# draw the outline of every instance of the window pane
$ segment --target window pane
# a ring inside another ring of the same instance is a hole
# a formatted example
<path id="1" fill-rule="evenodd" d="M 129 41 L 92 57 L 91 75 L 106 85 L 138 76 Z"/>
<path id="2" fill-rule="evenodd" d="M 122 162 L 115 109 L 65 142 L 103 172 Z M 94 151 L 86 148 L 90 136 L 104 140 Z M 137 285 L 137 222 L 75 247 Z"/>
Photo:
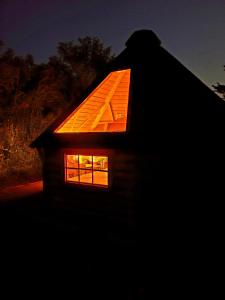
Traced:
<path id="1" fill-rule="evenodd" d="M 83 183 L 90 184 L 108 186 L 108 157 L 104 156 L 81 155 L 77 154 L 73 155 L 65 155 L 65 180 L 69 182 Z"/>
<path id="2" fill-rule="evenodd" d="M 102 156 L 93 156 L 93 169 L 98 170 L 108 170 L 108 157 Z"/>
<path id="3" fill-rule="evenodd" d="M 79 168 L 92 169 L 92 156 L 80 155 L 79 156 Z"/>
<path id="4" fill-rule="evenodd" d="M 66 171 L 66 180 L 69 181 L 73 181 L 77 182 L 79 181 L 78 170 L 76 169 L 65 169 Z"/>
<path id="5" fill-rule="evenodd" d="M 100 171 L 94 171 L 93 174 L 93 184 L 104 185 L 108 185 L 108 172 Z"/>
<path id="6" fill-rule="evenodd" d="M 67 163 L 67 167 L 70 168 L 78 168 L 78 155 L 66 155 Z"/>
<path id="7" fill-rule="evenodd" d="M 92 170 L 80 170 L 82 169 L 79 170 L 80 174 L 80 182 L 87 183 L 92 183 Z"/>

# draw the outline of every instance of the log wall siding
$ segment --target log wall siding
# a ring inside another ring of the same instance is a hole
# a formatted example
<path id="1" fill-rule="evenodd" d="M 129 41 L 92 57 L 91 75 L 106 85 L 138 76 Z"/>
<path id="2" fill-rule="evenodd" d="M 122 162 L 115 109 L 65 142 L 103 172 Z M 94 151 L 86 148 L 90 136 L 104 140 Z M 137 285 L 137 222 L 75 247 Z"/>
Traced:
<path id="1" fill-rule="evenodd" d="M 101 216 L 106 216 L 110 219 L 116 219 L 131 226 L 135 225 L 138 208 L 144 206 L 139 204 L 153 200 L 144 194 L 147 190 L 151 189 L 151 185 L 153 173 L 153 158 L 149 155 L 145 155 L 132 152 L 126 152 L 122 150 L 111 150 L 109 157 L 109 177 L 110 184 L 108 189 L 99 187 L 70 184 L 64 182 L 64 151 L 61 149 L 45 149 L 44 189 L 47 199 L 56 206 L 69 211 L 88 215 L 93 214 Z"/>
<path id="2" fill-rule="evenodd" d="M 64 180 L 62 154 L 60 150 L 49 148 L 51 149 L 47 148 L 45 150 L 45 160 L 43 166 L 43 177 L 44 185 L 43 183 L 44 190 L 47 200 L 51 201 L 52 200 L 56 200 L 60 199 L 60 195 L 62 188 L 62 184 Z"/>

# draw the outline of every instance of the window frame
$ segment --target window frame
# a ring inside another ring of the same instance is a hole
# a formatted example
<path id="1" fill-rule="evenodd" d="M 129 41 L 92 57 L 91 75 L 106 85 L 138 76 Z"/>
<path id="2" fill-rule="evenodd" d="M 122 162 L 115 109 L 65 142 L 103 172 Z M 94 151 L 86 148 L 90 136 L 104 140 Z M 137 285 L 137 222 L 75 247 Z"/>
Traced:
<path id="1" fill-rule="evenodd" d="M 81 187 L 97 188 L 108 189 L 111 185 L 111 166 L 110 155 L 108 151 L 94 150 L 80 149 L 82 150 L 76 149 L 72 150 L 72 149 L 68 150 L 64 150 L 63 153 L 63 165 L 64 179 L 64 183 L 67 185 L 75 185 Z M 67 179 L 67 170 L 78 170 L 78 176 L 80 176 L 79 174 L 79 170 L 91 170 L 92 176 L 92 183 L 76 181 L 71 181 Z M 103 156 L 107 157 L 108 161 L 108 170 L 98 170 L 94 168 L 93 164 L 94 156 Z M 94 181 L 94 176 L 93 171 L 97 171 L 107 173 L 108 184 L 106 185 L 93 183 Z M 89 168 L 79 168 L 79 155 L 86 156 L 91 156 L 92 158 L 92 165 L 91 169 Z M 67 155 L 78 155 L 78 166 L 77 168 L 71 167 L 67 167 Z"/>

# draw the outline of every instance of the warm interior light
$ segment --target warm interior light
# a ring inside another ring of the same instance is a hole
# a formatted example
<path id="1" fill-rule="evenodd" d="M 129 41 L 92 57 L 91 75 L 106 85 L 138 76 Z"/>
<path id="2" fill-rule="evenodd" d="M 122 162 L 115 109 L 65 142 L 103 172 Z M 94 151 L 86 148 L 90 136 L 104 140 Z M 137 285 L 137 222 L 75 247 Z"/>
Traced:
<path id="1" fill-rule="evenodd" d="M 108 186 L 108 157 L 106 156 L 79 155 L 78 155 L 65 155 L 65 182 L 83 183 L 95 185 L 99 185 Z"/>
<path id="2" fill-rule="evenodd" d="M 110 73 L 102 82 L 81 104 L 55 131 L 56 133 L 87 132 L 122 132 L 126 131 L 128 107 L 129 90 L 130 80 L 130 69 L 125 69 L 127 70 L 115 71 Z"/>

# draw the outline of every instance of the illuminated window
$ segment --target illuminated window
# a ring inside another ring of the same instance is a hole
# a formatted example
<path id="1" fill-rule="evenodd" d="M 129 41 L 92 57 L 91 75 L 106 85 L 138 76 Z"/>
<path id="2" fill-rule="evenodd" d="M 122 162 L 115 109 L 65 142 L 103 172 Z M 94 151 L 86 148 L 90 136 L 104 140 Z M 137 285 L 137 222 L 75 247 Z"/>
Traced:
<path id="1" fill-rule="evenodd" d="M 97 132 L 125 132 L 127 124 L 128 102 L 129 97 L 130 75 L 130 68 L 125 70 L 115 71 L 110 73 L 84 101 L 66 119 L 55 131 L 57 133 L 62 133 Z"/>
<path id="2" fill-rule="evenodd" d="M 108 156 L 101 156 L 83 155 L 77 154 L 73 155 L 69 154 L 70 155 L 66 154 L 64 158 L 65 160 L 65 181 L 68 182 L 86 184 L 108 186 Z"/>

